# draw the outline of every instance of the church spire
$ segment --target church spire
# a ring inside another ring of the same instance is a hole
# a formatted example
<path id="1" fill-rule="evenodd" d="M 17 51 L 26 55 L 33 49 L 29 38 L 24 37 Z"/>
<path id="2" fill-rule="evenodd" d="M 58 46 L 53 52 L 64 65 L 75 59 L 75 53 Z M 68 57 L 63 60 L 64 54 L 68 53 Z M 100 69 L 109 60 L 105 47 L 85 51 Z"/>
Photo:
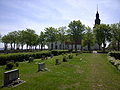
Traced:
<path id="1" fill-rule="evenodd" d="M 97 13 L 98 11 L 98 3 L 97 5 Z"/>
<path id="2" fill-rule="evenodd" d="M 98 3 L 97 5 L 97 10 L 95 22 L 95 25 L 98 24 L 99 26 L 100 22 L 98 10 Z M 94 26 L 94 27 L 95 27 L 96 26 Z"/>

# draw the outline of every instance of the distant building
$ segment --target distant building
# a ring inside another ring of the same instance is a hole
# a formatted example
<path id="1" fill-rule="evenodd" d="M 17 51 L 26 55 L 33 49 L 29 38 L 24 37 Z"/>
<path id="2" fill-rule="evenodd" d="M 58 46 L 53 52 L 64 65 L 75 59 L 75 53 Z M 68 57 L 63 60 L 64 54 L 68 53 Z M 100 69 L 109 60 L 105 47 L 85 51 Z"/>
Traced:
<path id="1" fill-rule="evenodd" d="M 66 42 L 62 43 L 59 41 L 51 43 L 48 44 L 48 49 L 51 50 L 51 49 L 56 50 L 65 49 L 72 50 L 70 49 L 75 49 L 75 43 L 73 42 Z M 78 41 L 77 46 L 77 50 L 80 50 L 81 49 L 81 45 Z"/>

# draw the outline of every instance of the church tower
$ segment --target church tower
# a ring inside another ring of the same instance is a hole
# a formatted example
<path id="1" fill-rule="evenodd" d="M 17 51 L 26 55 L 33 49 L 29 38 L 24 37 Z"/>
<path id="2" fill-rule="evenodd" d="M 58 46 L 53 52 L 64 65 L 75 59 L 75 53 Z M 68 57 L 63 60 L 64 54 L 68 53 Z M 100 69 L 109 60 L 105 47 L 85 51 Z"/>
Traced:
<path id="1" fill-rule="evenodd" d="M 97 10 L 95 22 L 94 29 L 96 24 L 97 26 L 97 24 L 100 25 L 100 21 L 101 21 L 99 18 L 98 8 L 97 6 Z"/>

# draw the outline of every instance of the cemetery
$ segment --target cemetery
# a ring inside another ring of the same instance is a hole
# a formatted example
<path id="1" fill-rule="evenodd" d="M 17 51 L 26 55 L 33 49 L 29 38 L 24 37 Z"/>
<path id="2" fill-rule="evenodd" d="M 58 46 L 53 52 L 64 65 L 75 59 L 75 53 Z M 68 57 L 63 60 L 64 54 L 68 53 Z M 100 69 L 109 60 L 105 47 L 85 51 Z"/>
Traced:
<path id="1" fill-rule="evenodd" d="M 120 81 L 120 74 L 119 70 L 117 70 L 115 66 L 114 68 L 110 62 L 109 62 L 107 54 L 96 54 L 96 52 L 94 51 L 95 53 L 69 53 L 63 54 L 56 56 L 52 55 L 52 59 L 51 57 L 45 60 L 40 59 L 36 59 L 32 60 L 32 62 L 27 61 L 19 62 L 19 66 L 17 67 L 13 67 L 13 69 L 11 70 L 6 70 L 4 65 L 0 67 L 0 89 L 3 90 L 14 88 L 15 90 L 19 90 L 23 89 L 30 90 L 36 89 L 37 90 L 44 90 L 51 89 L 49 90 L 58 89 L 56 90 L 63 89 L 79 89 L 83 90 L 90 89 L 95 89 L 97 90 L 101 88 L 106 89 L 111 89 L 115 90 L 116 88 L 120 89 L 120 85 L 119 87 Z M 11 86 L 6 86 L 6 85 L 11 83 L 12 82 L 13 82 Z M 22 83 L 19 85 L 13 85 L 16 83 Z M 11 73 L 12 71 L 13 72 L 12 75 L 11 75 L 7 73 Z M 20 81 L 14 82 L 16 81 L 14 80 L 22 80 Z M 113 78 L 115 79 L 110 79 Z M 47 67 L 47 71 L 46 69 Z"/>
<path id="2" fill-rule="evenodd" d="M 120 0 L 28 0 L 0 0 L 0 90 L 120 90 L 120 15 Z M 99 8 L 97 7 L 99 3 Z"/>

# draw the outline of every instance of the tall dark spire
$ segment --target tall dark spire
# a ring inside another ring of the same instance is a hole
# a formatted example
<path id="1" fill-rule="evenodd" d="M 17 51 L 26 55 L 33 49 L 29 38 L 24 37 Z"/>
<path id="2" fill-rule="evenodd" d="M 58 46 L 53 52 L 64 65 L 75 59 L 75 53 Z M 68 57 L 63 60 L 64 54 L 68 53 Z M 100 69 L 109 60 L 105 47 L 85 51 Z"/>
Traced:
<path id="1" fill-rule="evenodd" d="M 94 28 L 97 23 L 99 26 L 100 22 L 98 10 L 98 4 L 97 6 L 97 10 L 95 22 Z"/>

